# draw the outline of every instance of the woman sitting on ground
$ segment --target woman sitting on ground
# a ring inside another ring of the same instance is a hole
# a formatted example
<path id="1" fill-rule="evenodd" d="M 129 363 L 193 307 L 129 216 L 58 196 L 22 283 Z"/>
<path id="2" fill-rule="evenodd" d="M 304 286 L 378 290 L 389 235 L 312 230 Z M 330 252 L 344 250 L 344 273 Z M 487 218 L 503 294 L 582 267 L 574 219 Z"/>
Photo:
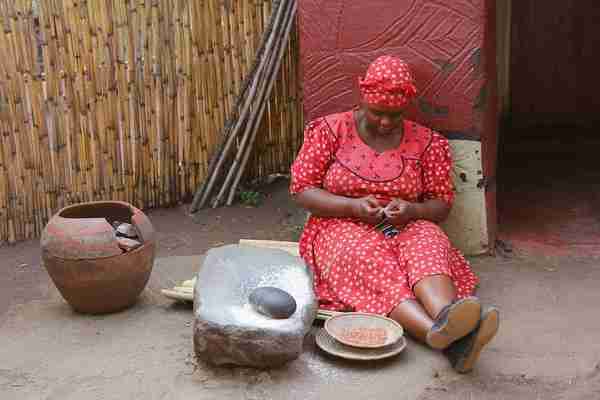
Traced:
<path id="1" fill-rule="evenodd" d="M 452 162 L 447 140 L 443 136 L 402 117 L 405 106 L 417 95 L 409 67 L 399 59 L 385 55 L 374 61 L 359 84 L 362 99 L 361 106 L 353 110 L 316 119 L 306 126 L 303 145 L 292 167 L 291 192 L 297 202 L 311 213 L 300 240 L 300 254 L 314 272 L 316 293 L 321 309 L 366 312 L 388 316 L 401 324 L 411 335 L 435 349 L 444 350 L 454 368 L 460 372 L 470 371 L 477 360 L 482 347 L 492 339 L 498 328 L 498 311 L 492 307 L 482 309 L 479 300 L 472 296 L 478 281 L 462 254 L 451 245 L 446 235 L 437 225 L 448 216 L 454 197 L 451 175 Z"/>

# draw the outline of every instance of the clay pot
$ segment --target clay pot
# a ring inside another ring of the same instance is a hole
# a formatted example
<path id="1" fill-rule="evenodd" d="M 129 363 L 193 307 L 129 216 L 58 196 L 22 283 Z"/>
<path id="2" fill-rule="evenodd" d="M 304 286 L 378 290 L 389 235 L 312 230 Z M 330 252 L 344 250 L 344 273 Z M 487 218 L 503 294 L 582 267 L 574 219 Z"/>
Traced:
<path id="1" fill-rule="evenodd" d="M 51 218 L 43 231 L 41 242 L 43 263 L 54 283 L 63 297 L 76 311 L 95 314 L 119 311 L 133 305 L 146 285 L 150 276 L 155 255 L 155 239 L 154 230 L 147 216 L 138 209 L 125 202 L 108 201 L 83 203 L 64 208 Z M 126 222 L 136 226 L 142 246 L 126 253 L 119 247 L 114 229 L 111 225 L 114 221 Z"/>

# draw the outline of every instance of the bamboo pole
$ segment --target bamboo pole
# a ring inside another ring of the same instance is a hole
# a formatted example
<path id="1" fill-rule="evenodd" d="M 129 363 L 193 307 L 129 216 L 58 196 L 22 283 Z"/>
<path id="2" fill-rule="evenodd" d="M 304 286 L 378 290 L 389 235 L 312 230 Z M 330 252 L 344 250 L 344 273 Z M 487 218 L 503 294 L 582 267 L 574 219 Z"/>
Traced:
<path id="1" fill-rule="evenodd" d="M 195 172 L 193 187 L 195 188 L 206 175 L 206 166 L 208 163 L 208 146 L 205 137 L 208 136 L 206 128 L 208 123 L 207 108 L 204 92 L 205 82 L 203 78 L 205 75 L 206 56 L 205 35 L 203 35 L 201 29 L 203 25 L 201 15 L 203 4 L 202 2 L 191 2 L 191 17 L 190 24 L 192 45 L 193 53 L 192 62 L 195 67 L 191 76 L 193 92 L 193 112 L 191 118 L 191 135 L 193 139 L 193 147 L 195 151 L 197 163 L 195 166 Z"/>

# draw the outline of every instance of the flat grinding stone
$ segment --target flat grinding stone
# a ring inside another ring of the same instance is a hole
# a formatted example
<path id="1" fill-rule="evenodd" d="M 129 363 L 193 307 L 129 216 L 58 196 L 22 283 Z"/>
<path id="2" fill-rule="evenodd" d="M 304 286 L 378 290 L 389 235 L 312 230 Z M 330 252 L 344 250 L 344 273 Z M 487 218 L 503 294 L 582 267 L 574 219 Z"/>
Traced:
<path id="1" fill-rule="evenodd" d="M 309 332 L 316 315 L 318 305 L 314 294 L 312 273 L 302 260 L 282 250 L 239 245 L 228 245 L 209 250 L 198 274 L 194 292 L 194 351 L 199 358 L 218 365 L 229 364 L 264 368 L 279 366 L 300 356 L 305 335 Z M 258 312 L 250 303 L 249 298 L 255 289 L 264 286 L 278 288 L 290 294 L 296 302 L 296 310 L 288 319 L 274 319 Z"/>

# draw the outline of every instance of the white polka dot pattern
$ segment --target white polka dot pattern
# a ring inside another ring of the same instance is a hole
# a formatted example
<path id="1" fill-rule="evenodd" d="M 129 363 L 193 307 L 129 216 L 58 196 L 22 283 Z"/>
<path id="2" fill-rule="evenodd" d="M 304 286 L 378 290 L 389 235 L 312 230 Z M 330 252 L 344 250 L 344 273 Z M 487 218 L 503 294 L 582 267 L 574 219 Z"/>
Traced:
<path id="1" fill-rule="evenodd" d="M 459 298 L 471 295 L 479 281 L 460 252 L 452 247 L 446 235 L 437 225 L 423 220 L 413 221 L 392 238 L 387 238 L 367 224 L 347 218 L 325 218 L 312 216 L 307 223 L 300 241 L 300 253 L 315 274 L 315 290 L 322 308 L 334 310 L 350 310 L 387 315 L 400 302 L 414 298 L 413 286 L 424 277 L 441 274 L 448 276 L 454 281 Z M 396 197 L 415 202 L 430 199 L 439 199 L 451 205 L 455 196 L 450 173 L 452 164 L 447 140 L 442 136 L 412 122 L 405 123 L 405 136 L 399 148 L 389 152 L 376 153 L 358 138 L 351 111 L 326 117 L 309 123 L 305 131 L 304 143 L 292 167 L 291 193 L 299 193 L 309 188 L 323 188 L 332 193 L 350 197 L 361 197 L 372 193 L 384 203 Z M 365 165 L 374 167 L 362 171 Z"/>

